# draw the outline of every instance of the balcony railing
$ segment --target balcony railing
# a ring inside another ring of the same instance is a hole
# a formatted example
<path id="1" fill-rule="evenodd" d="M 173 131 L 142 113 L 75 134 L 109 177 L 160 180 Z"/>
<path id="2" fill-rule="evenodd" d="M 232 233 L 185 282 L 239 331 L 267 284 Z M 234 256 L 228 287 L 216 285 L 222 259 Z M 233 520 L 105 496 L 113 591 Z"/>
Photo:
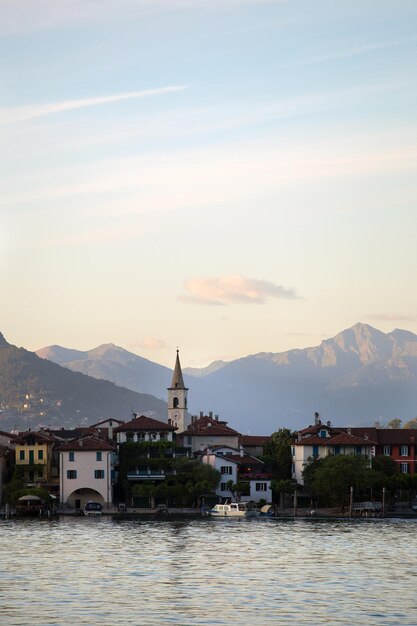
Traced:
<path id="1" fill-rule="evenodd" d="M 137 470 L 133 472 L 127 472 L 127 481 L 144 480 L 164 480 L 168 472 L 166 473 L 162 470 L 157 470 L 150 469 L 146 470 Z M 171 472 L 168 473 L 171 474 Z"/>

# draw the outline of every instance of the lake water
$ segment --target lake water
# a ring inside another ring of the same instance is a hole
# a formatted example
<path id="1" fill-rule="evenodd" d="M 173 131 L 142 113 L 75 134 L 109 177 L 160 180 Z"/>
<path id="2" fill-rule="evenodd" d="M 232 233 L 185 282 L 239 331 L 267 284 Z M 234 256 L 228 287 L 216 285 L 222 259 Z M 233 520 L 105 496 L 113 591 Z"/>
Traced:
<path id="1" fill-rule="evenodd" d="M 117 521 L 104 518 L 63 518 L 55 520 L 0 520 L 0 623 L 5 625 L 104 625 L 204 624 L 241 625 L 320 624 L 417 625 L 417 520 L 342 521 L 294 520 L 224 520 L 194 519 Z"/>

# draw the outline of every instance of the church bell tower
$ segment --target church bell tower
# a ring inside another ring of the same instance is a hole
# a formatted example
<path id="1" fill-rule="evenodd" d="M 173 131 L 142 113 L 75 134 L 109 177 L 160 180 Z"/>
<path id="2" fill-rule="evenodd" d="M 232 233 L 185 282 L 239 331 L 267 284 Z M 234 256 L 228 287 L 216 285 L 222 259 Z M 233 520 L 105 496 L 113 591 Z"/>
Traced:
<path id="1" fill-rule="evenodd" d="M 179 356 L 179 350 L 177 349 L 176 361 L 171 385 L 168 389 L 168 423 L 178 428 L 177 433 L 183 432 L 187 426 L 186 420 L 187 412 L 187 396 L 188 388 L 185 387 L 180 363 Z"/>

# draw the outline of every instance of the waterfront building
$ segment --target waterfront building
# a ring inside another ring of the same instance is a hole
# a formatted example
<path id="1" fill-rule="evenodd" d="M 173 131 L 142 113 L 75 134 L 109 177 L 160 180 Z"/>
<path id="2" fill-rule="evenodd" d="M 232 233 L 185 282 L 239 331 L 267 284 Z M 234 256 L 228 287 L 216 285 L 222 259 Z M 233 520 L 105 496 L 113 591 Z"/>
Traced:
<path id="1" fill-rule="evenodd" d="M 316 413 L 316 423 L 298 432 L 297 439 L 292 446 L 292 478 L 303 485 L 303 467 L 310 458 L 323 458 L 330 454 L 358 454 L 366 456 L 370 460 L 375 457 L 382 456 L 389 457 L 395 461 L 399 472 L 413 475 L 417 470 L 417 429 L 391 429 L 371 427 L 333 427 L 330 422 L 322 424 Z"/>
<path id="2" fill-rule="evenodd" d="M 116 460 L 116 444 L 107 439 L 101 439 L 94 435 L 89 434 L 83 437 L 62 443 L 59 447 L 60 503 L 63 508 L 82 509 L 88 501 L 98 502 L 106 507 L 112 506 L 112 488 L 116 480 L 114 468 Z"/>
<path id="3" fill-rule="evenodd" d="M 13 437 L 13 443 L 15 447 L 15 465 L 23 471 L 23 480 L 27 486 L 44 487 L 51 491 L 56 491 L 58 487 L 58 473 L 57 468 L 53 463 L 53 459 L 54 447 L 57 441 L 55 437 L 49 433 L 41 431 L 34 431 L 28 430 Z"/>
<path id="4" fill-rule="evenodd" d="M 271 475 L 265 472 L 264 463 L 259 459 L 246 453 L 243 448 L 238 449 L 227 446 L 214 446 L 216 447 L 206 449 L 201 457 L 203 463 L 207 463 L 220 472 L 221 477 L 215 494 L 224 501 L 234 499 L 235 495 L 230 488 L 230 483 L 238 484 L 243 488 L 240 497 L 241 501 L 251 501 L 258 502 L 262 500 L 268 502 L 272 502 Z"/>

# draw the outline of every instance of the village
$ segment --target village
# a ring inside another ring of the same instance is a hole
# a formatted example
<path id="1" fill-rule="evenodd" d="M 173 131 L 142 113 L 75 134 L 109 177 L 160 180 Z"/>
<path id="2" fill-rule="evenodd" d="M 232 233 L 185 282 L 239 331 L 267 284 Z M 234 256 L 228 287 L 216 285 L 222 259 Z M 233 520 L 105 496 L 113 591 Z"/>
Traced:
<path id="1" fill-rule="evenodd" d="M 269 436 L 243 435 L 211 412 L 192 416 L 188 415 L 188 390 L 185 385 L 178 350 L 171 385 L 168 389 L 168 412 L 166 422 L 133 413 L 130 420 L 108 418 L 92 425 L 70 429 L 48 429 L 11 433 L 0 431 L 0 502 L 3 514 L 53 513 L 74 515 L 106 513 L 128 514 L 177 512 L 194 513 L 219 511 L 226 516 L 226 504 L 234 503 L 242 511 L 263 511 L 268 515 L 303 514 L 316 515 L 320 501 L 328 506 L 337 502 L 341 511 L 361 515 L 385 515 L 391 511 L 412 516 L 417 509 L 415 498 L 417 484 L 416 477 L 417 433 L 415 429 L 365 427 L 351 428 L 333 427 L 329 421 L 323 424 L 318 413 L 314 413 L 314 423 L 296 433 L 284 428 Z M 319 473 L 313 471 L 326 459 L 331 478 L 320 486 Z M 343 497 L 338 500 L 329 490 L 341 490 L 331 482 L 342 471 L 344 475 Z"/>

